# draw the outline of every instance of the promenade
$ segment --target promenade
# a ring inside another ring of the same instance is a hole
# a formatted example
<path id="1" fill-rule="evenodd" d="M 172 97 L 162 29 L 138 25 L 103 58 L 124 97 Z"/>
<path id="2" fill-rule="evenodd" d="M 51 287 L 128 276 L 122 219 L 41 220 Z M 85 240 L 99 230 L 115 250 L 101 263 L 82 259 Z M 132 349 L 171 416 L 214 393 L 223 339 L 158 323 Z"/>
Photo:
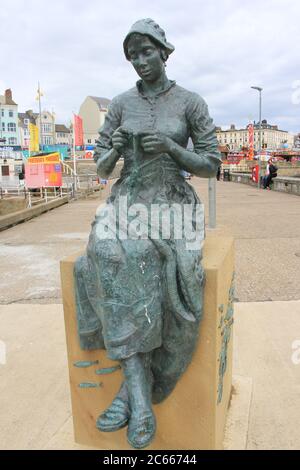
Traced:
<path id="1" fill-rule="evenodd" d="M 246 413 L 247 426 L 244 445 L 249 449 L 295 449 L 300 447 L 300 405 L 299 401 L 300 383 L 300 365 L 292 362 L 292 343 L 300 338 L 300 197 L 271 191 L 266 191 L 240 184 L 220 181 L 217 185 L 217 234 L 231 235 L 235 238 L 236 260 L 236 275 L 234 345 L 234 376 L 240 378 L 246 389 L 249 398 Z M 7 362 L 0 366 L 0 449 L 77 448 L 70 445 L 70 406 L 64 330 L 60 286 L 59 261 L 66 256 L 84 249 L 96 209 L 106 198 L 109 188 L 102 195 L 76 201 L 0 233 L 1 252 L 0 257 L 1 284 L 0 293 L 0 340 L 5 342 L 7 349 Z M 194 178 L 192 183 L 208 209 L 207 194 L 208 181 Z M 235 445 L 233 441 L 227 443 L 229 448 Z"/>

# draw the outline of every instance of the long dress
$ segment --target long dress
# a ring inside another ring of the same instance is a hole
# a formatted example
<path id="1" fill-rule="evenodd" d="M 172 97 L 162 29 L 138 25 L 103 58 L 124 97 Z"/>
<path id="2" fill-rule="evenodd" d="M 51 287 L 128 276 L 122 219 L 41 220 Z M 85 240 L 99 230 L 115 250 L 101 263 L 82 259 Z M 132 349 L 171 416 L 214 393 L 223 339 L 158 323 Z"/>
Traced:
<path id="1" fill-rule="evenodd" d="M 98 212 L 93 223 L 86 254 L 77 260 L 74 270 L 79 339 L 82 349 L 106 348 L 109 359 L 118 360 L 125 359 L 136 353 L 150 353 L 153 378 L 153 402 L 159 402 L 167 397 L 190 362 L 197 342 L 203 310 L 204 271 L 201 264 L 204 233 L 204 214 L 203 207 L 194 190 L 185 180 L 182 170 L 168 154 L 151 155 L 144 154 L 138 143 L 138 133 L 151 130 L 162 132 L 183 147 L 187 148 L 188 138 L 192 139 L 194 151 L 216 171 L 219 161 L 215 128 L 208 112 L 206 102 L 196 94 L 186 90 L 172 81 L 165 89 L 151 99 L 143 94 L 140 81 L 134 88 L 112 99 L 95 151 L 95 161 L 112 148 L 111 136 L 120 125 L 132 131 L 133 136 L 123 152 L 124 164 L 120 178 L 114 185 L 105 207 Z M 169 207 L 176 207 L 178 219 L 170 217 L 170 234 L 162 234 L 166 224 L 154 223 L 152 217 L 145 218 L 136 208 L 147 208 L 149 215 L 153 209 L 158 207 L 159 218 L 170 214 Z M 182 215 L 179 210 L 188 206 L 190 217 L 184 218 L 184 225 L 190 224 L 197 234 L 196 245 L 189 246 L 184 229 L 179 236 L 174 232 Z M 135 237 L 127 236 L 128 222 Z"/>

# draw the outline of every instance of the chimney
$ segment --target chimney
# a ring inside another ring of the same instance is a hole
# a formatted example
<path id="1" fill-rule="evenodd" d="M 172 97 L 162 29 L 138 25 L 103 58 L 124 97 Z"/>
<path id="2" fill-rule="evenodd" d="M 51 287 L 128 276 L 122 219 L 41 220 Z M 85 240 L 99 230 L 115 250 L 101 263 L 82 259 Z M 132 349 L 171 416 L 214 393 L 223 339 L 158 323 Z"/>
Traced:
<path id="1" fill-rule="evenodd" d="M 230 130 L 235 130 L 235 125 L 233 124 L 230 125 Z"/>
<path id="2" fill-rule="evenodd" d="M 11 89 L 7 89 L 6 91 L 5 89 L 5 103 L 7 104 L 11 104 L 12 100 L 12 93 Z"/>

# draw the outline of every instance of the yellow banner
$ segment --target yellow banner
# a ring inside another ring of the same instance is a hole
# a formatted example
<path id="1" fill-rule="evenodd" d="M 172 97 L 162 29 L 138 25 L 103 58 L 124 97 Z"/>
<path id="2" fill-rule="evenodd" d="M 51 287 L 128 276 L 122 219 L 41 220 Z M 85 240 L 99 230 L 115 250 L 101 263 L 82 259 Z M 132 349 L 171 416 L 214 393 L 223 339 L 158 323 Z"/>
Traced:
<path id="1" fill-rule="evenodd" d="M 60 157 L 59 153 L 55 153 L 49 154 L 48 155 L 31 157 L 27 159 L 27 163 L 32 164 L 36 164 L 41 163 L 39 164 L 54 163 L 60 163 Z"/>
<path id="2" fill-rule="evenodd" d="M 54 154 L 50 154 L 46 156 L 45 157 L 45 162 L 52 163 L 59 163 L 60 161 L 60 157 L 59 153 L 52 153 Z"/>
<path id="3" fill-rule="evenodd" d="M 29 151 L 32 152 L 38 152 L 39 150 L 39 134 L 38 127 L 35 125 L 31 123 L 29 125 L 30 136 L 30 140 Z"/>

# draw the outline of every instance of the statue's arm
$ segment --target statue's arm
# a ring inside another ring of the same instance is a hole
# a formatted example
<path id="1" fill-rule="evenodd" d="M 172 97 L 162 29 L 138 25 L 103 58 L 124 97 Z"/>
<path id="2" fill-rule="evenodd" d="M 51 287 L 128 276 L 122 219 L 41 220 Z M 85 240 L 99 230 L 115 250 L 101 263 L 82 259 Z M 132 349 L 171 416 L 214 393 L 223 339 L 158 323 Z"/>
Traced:
<path id="1" fill-rule="evenodd" d="M 208 178 L 216 175 L 221 160 L 221 156 L 218 150 L 218 143 L 213 122 L 209 114 L 207 106 L 204 100 L 195 94 L 191 102 L 187 105 L 186 114 L 191 136 L 194 146 L 193 151 L 186 150 L 175 142 L 170 139 L 168 152 L 181 168 L 197 176 Z"/>
<path id="2" fill-rule="evenodd" d="M 116 99 L 111 102 L 102 127 L 99 131 L 99 137 L 96 141 L 96 146 L 94 154 L 94 159 L 96 163 L 97 169 L 97 174 L 103 178 L 107 178 L 112 172 L 117 162 L 121 155 L 117 150 L 113 148 L 112 143 L 112 136 L 115 130 L 120 126 L 121 118 L 121 110 L 119 102 Z"/>

